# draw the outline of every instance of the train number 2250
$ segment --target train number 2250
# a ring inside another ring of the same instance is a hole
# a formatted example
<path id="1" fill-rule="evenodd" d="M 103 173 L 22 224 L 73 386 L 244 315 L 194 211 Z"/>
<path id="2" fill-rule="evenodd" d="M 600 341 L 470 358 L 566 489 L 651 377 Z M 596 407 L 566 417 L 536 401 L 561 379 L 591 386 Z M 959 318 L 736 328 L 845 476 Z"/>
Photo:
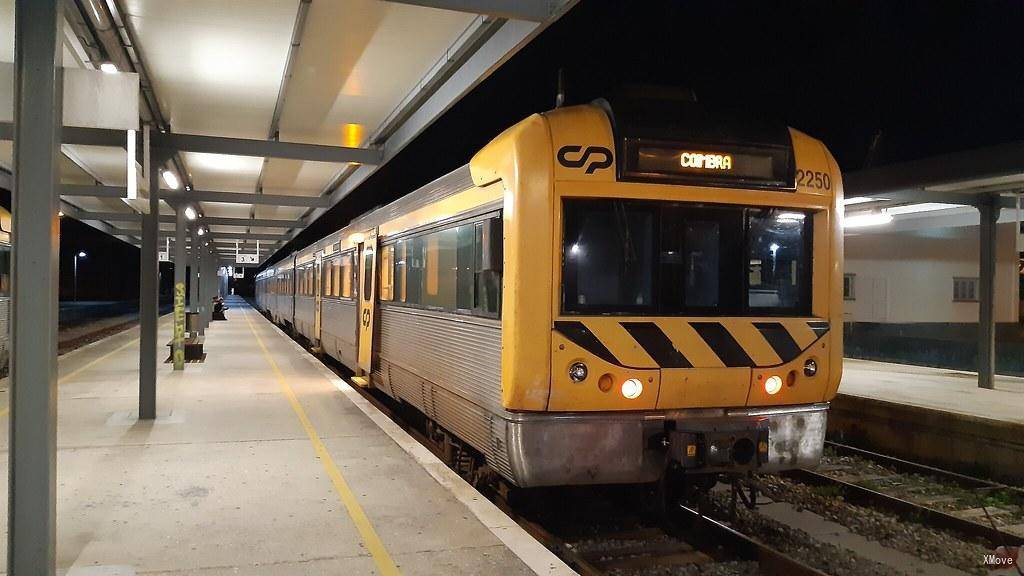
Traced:
<path id="1" fill-rule="evenodd" d="M 816 189 L 831 190 L 831 179 L 829 173 L 799 169 L 796 172 L 797 185 Z"/>

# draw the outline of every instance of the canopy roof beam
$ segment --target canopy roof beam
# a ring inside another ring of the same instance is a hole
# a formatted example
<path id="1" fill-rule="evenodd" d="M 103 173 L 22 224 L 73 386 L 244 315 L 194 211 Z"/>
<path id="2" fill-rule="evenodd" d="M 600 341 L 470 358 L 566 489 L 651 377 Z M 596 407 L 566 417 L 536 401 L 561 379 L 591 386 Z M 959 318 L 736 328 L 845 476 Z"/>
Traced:
<path id="1" fill-rule="evenodd" d="M 152 135 L 152 146 L 184 152 L 193 152 L 243 156 L 337 163 L 381 164 L 382 151 L 373 149 L 355 148 L 280 141 L 232 138 L 188 134 L 166 133 L 157 133 Z"/>
<path id="2" fill-rule="evenodd" d="M 316 196 L 272 195 L 264 194 L 212 191 L 203 190 L 177 191 L 169 191 L 165 190 L 161 192 L 161 197 L 168 200 L 202 202 L 232 203 L 239 204 L 254 204 L 280 206 L 291 206 L 315 208 L 328 206 L 329 198 Z M 293 221 L 292 226 L 296 225 Z"/>
<path id="3" fill-rule="evenodd" d="M 388 0 L 392 2 L 415 5 L 462 12 L 466 12 L 516 20 L 523 20 L 533 22 L 543 22 L 552 16 L 561 3 L 553 0 Z"/>

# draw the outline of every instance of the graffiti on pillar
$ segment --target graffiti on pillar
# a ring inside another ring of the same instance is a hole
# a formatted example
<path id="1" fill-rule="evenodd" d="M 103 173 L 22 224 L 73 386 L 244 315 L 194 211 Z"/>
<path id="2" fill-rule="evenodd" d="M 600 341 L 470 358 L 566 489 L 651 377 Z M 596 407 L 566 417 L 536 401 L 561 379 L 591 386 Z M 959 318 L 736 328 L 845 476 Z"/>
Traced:
<path id="1" fill-rule="evenodd" d="M 184 350 L 185 320 L 185 285 L 182 281 L 175 284 L 174 297 L 174 313 L 173 317 L 174 321 L 173 344 L 173 358 L 174 370 L 183 370 L 185 357 Z"/>

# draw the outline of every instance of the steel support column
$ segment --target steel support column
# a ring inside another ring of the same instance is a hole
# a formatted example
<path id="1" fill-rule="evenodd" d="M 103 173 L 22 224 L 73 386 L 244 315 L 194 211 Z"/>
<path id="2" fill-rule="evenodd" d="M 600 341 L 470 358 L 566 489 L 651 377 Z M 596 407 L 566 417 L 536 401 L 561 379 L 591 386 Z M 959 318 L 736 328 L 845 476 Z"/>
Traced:
<path id="1" fill-rule="evenodd" d="M 186 224 L 185 205 L 179 203 L 176 207 L 176 214 L 174 270 L 174 294 L 173 333 L 173 370 L 184 370 L 185 303 L 186 289 L 185 285 L 187 260 L 186 253 Z"/>
<path id="2" fill-rule="evenodd" d="M 156 149 L 150 146 L 149 169 L 149 212 L 142 217 L 142 241 L 140 251 L 140 294 L 139 305 L 140 327 L 139 386 L 139 419 L 156 419 L 156 376 L 157 358 L 158 285 L 159 265 L 157 251 L 158 217 L 159 211 L 159 163 L 154 153 Z"/>
<path id="3" fill-rule="evenodd" d="M 190 230 L 189 264 L 188 301 L 188 311 L 192 313 L 198 312 L 198 306 L 197 302 L 198 294 L 198 278 L 199 248 L 198 237 L 196 233 L 196 226 L 193 225 Z"/>
<path id="4" fill-rule="evenodd" d="M 205 280 L 204 284 L 205 294 L 204 298 L 205 312 L 205 323 L 208 329 L 212 322 L 212 313 L 213 309 L 212 298 L 216 295 L 217 291 L 216 280 L 216 270 L 217 260 L 211 247 L 204 247 L 204 276 Z"/>
<path id="5" fill-rule="evenodd" d="M 7 573 L 16 576 L 52 576 L 55 572 L 55 489 L 56 464 L 58 276 L 59 222 L 58 216 L 59 162 L 62 116 L 61 7 L 60 0 L 17 0 L 15 7 L 14 137 L 12 343 L 10 400 Z"/>
<path id="6" fill-rule="evenodd" d="M 204 302 L 207 297 L 207 291 L 205 285 L 206 274 L 205 267 L 209 257 L 206 252 L 205 243 L 202 236 L 197 235 L 194 245 L 196 257 L 197 274 L 196 281 L 196 293 L 195 308 L 198 330 L 200 335 L 205 334 L 206 323 L 205 322 L 205 315 L 206 307 Z"/>
<path id="7" fill-rule="evenodd" d="M 997 196 L 986 195 L 984 202 L 979 203 L 978 208 L 980 215 L 979 238 L 979 294 L 978 359 L 978 387 L 989 389 L 994 388 L 995 359 L 995 321 L 994 317 L 996 249 L 997 241 L 997 222 L 1000 210 Z"/>

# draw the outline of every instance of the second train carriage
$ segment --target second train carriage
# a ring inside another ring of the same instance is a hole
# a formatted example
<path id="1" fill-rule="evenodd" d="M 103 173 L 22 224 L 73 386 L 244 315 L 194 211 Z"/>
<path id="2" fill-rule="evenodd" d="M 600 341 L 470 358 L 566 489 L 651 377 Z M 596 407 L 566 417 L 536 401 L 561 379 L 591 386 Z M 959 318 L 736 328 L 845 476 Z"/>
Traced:
<path id="1" fill-rule="evenodd" d="M 694 473 L 773 471 L 816 465 L 822 453 L 828 402 L 836 394 L 841 374 L 841 329 L 842 282 L 841 179 L 835 161 L 820 142 L 784 126 L 739 122 L 711 115 L 692 102 L 634 99 L 563 108 L 528 118 L 497 137 L 462 168 L 367 215 L 261 273 L 257 281 L 258 305 L 360 375 L 355 380 L 408 404 L 483 455 L 489 467 L 519 486 L 649 482 L 659 479 L 670 462 Z"/>

